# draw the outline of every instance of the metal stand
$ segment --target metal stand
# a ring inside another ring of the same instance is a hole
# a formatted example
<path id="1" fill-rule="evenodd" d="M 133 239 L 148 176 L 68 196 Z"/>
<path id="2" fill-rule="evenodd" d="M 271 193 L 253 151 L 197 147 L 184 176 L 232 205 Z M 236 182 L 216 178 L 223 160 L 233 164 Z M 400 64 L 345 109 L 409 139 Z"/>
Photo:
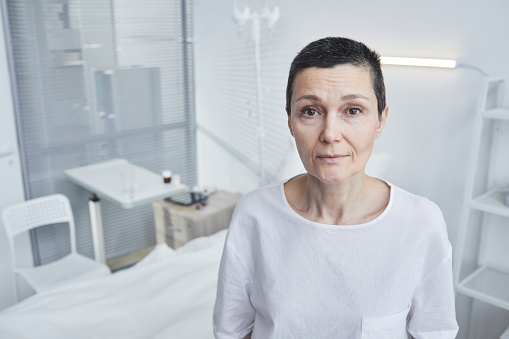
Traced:
<path id="1" fill-rule="evenodd" d="M 92 233 L 94 248 L 94 252 L 95 260 L 101 263 L 106 264 L 105 248 L 104 241 L 102 220 L 101 207 L 100 200 L 96 194 L 92 194 L 89 200 L 89 208 L 91 225 Z"/>
<path id="2" fill-rule="evenodd" d="M 252 11 L 249 7 L 245 7 L 242 12 L 235 6 L 236 2 L 235 0 L 234 3 L 233 18 L 240 27 L 250 21 L 252 22 L 252 38 L 254 43 L 255 57 L 255 64 L 257 91 L 257 101 L 258 123 L 257 130 L 258 138 L 259 168 L 260 186 L 264 186 L 266 184 L 265 179 L 264 156 L 264 131 L 262 105 L 262 79 L 260 49 L 260 21 L 265 21 L 270 31 L 280 16 L 279 7 L 275 7 L 271 10 L 265 6 L 259 11 Z"/>

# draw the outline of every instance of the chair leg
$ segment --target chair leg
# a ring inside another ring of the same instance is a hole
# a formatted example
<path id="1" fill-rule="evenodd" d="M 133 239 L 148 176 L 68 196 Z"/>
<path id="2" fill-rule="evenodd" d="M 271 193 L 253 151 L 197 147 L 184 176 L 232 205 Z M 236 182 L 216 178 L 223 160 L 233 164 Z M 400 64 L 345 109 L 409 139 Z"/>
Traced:
<path id="1" fill-rule="evenodd" d="M 13 287 L 14 291 L 15 301 L 17 303 L 21 300 L 19 299 L 18 282 L 18 273 L 14 272 L 13 277 Z"/>

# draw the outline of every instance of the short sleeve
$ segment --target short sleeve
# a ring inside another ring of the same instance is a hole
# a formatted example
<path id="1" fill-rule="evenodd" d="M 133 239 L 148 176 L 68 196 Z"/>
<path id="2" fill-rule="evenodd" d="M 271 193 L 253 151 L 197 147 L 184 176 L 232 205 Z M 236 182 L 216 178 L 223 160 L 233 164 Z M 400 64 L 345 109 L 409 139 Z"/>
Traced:
<path id="1" fill-rule="evenodd" d="M 458 330 L 458 326 L 456 321 L 454 295 L 452 272 L 452 258 L 450 254 L 427 276 L 423 280 L 416 290 L 413 297 L 411 307 L 408 318 L 408 330 L 414 339 L 451 339 L 456 337 Z"/>
<path id="2" fill-rule="evenodd" d="M 243 338 L 252 331 L 255 317 L 255 311 L 250 301 L 249 294 L 250 283 L 252 279 L 246 266 L 240 259 L 237 253 L 229 244 L 227 239 L 224 249 L 219 271 L 217 294 L 214 310 L 213 319 L 214 334 L 216 339 L 231 339 Z"/>

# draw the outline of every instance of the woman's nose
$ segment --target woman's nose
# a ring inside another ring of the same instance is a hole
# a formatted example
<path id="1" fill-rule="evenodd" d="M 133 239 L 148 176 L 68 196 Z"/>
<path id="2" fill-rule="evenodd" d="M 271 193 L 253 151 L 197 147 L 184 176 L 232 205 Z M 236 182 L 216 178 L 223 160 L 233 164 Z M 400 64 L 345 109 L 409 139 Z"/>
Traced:
<path id="1" fill-rule="evenodd" d="M 326 117 L 323 121 L 323 127 L 320 139 L 322 142 L 329 143 L 333 143 L 342 140 L 342 128 L 340 119 L 336 116 L 331 115 Z"/>

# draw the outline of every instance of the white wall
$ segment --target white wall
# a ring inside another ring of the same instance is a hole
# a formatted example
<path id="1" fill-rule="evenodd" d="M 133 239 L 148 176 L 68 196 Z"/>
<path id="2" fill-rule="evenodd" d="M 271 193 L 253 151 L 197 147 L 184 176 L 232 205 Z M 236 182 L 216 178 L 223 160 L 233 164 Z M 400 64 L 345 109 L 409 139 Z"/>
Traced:
<path id="1" fill-rule="evenodd" d="M 310 41 L 326 36 L 343 36 L 362 41 L 383 55 L 394 56 L 441 58 L 453 59 L 479 67 L 489 74 L 509 78 L 509 42 L 509 2 L 498 0 L 477 1 L 437 0 L 410 2 L 401 0 L 341 2 L 332 0 L 301 1 L 282 0 L 269 2 L 278 4 L 282 15 L 274 29 L 272 41 L 265 41 L 262 51 L 262 68 L 265 77 L 286 79 L 290 61 L 301 48 Z M 386 81 L 389 116 L 386 128 L 375 146 L 375 150 L 388 152 L 395 156 L 387 175 L 390 181 L 414 193 L 428 197 L 441 207 L 448 225 L 451 242 L 455 246 L 470 150 L 476 104 L 482 78 L 478 72 L 468 68 L 458 68 L 453 70 L 384 66 L 384 72 Z M 232 31 L 237 29 L 231 18 L 231 0 L 212 1 L 195 0 L 196 76 L 197 98 L 205 91 L 213 91 L 214 87 L 203 73 L 213 66 L 207 63 L 207 54 L 210 50 L 210 40 L 217 38 L 215 32 L 230 27 Z M 459 338 L 466 338 L 468 323 L 486 338 L 497 338 L 501 329 L 509 324 L 509 313 L 496 308 L 486 311 L 484 305 L 473 307 L 472 321 L 468 321 L 472 306 L 469 299 L 458 295 L 458 319 L 461 326 Z M 230 188 L 243 181 L 241 171 L 236 175 L 222 175 L 218 164 L 233 162 L 226 156 L 222 156 L 217 146 L 202 135 L 199 144 L 199 177 L 202 184 L 215 184 Z M 266 93 L 284 100 L 284 87 L 279 83 L 266 89 Z M 271 116 L 285 134 L 287 128 L 280 118 Z M 239 1 L 255 7 L 263 1 Z M 277 110 L 284 116 L 284 101 Z M 256 182 L 248 178 L 243 183 L 250 182 L 253 187 Z M 509 253 L 500 252 L 500 257 L 509 257 Z M 218 48 L 226 48 L 223 40 Z M 209 50 L 201 49 L 201 45 L 206 45 Z M 201 111 L 198 105 L 198 120 Z"/>
<path id="2" fill-rule="evenodd" d="M 312 1 L 280 0 L 281 18 L 273 31 L 273 43 L 265 40 L 261 66 L 271 70 L 267 77 L 281 79 L 285 83 L 290 60 L 306 43 L 324 36 L 346 36 L 362 41 L 382 54 L 390 55 L 453 58 L 482 68 L 489 74 L 509 77 L 509 65 L 506 60 L 509 52 L 509 2 L 492 0 L 485 1 L 433 0 L 417 3 L 410 3 L 402 0 L 343 2 L 328 0 Z M 429 197 L 441 206 L 448 224 L 451 241 L 455 244 L 470 145 L 473 119 L 481 76 L 471 69 L 446 70 L 384 67 L 390 113 L 386 129 L 375 150 L 389 152 L 395 157 L 389 172 L 390 181 L 415 193 Z M 2 32 L 0 32 L 0 95 L 3 103 L 0 115 L 0 149 L 6 145 L 14 151 L 13 156 L 0 158 L 0 209 L 24 199 L 15 131 L 9 80 Z M 209 38 L 218 27 L 228 26 L 236 30 L 231 17 L 231 0 L 195 0 L 195 25 L 197 69 L 206 69 L 206 51 L 200 50 L 200 42 Z M 508 314 L 484 305 L 474 307 L 473 321 L 485 338 L 495 337 L 500 327 L 509 321 Z M 199 176 L 202 183 L 212 184 L 222 174 L 214 172 L 215 166 L 223 162 L 215 148 L 200 135 L 199 152 Z M 0 310 L 13 303 L 10 264 L 4 230 L 0 227 Z M 457 310 L 460 324 L 466 325 L 469 313 L 469 302 Z M 242 191 L 257 183 L 251 179 L 243 181 L 236 170 L 228 177 L 244 184 Z M 270 87 L 270 94 L 284 99 L 284 88 L 279 82 Z M 196 81 L 197 92 L 210 90 L 210 83 L 201 83 L 199 72 Z M 288 133 L 283 119 L 277 118 L 282 133 Z M 281 102 L 281 113 L 284 117 L 284 102 Z M 460 332 L 460 337 L 464 337 L 465 325 Z M 261 1 L 244 1 L 253 4 Z"/>
<path id="3" fill-rule="evenodd" d="M 18 148 L 12 100 L 12 96 L 6 52 L 2 18 L 0 15 L 0 101 L 2 104 L 0 115 L 0 154 L 12 153 L 4 156 L 0 156 L 0 212 L 7 206 L 24 200 L 23 186 L 18 152 Z M 14 303 L 13 286 L 11 262 L 8 243 L 4 227 L 0 217 L 0 311 Z M 25 253 L 30 253 L 29 248 Z"/>

